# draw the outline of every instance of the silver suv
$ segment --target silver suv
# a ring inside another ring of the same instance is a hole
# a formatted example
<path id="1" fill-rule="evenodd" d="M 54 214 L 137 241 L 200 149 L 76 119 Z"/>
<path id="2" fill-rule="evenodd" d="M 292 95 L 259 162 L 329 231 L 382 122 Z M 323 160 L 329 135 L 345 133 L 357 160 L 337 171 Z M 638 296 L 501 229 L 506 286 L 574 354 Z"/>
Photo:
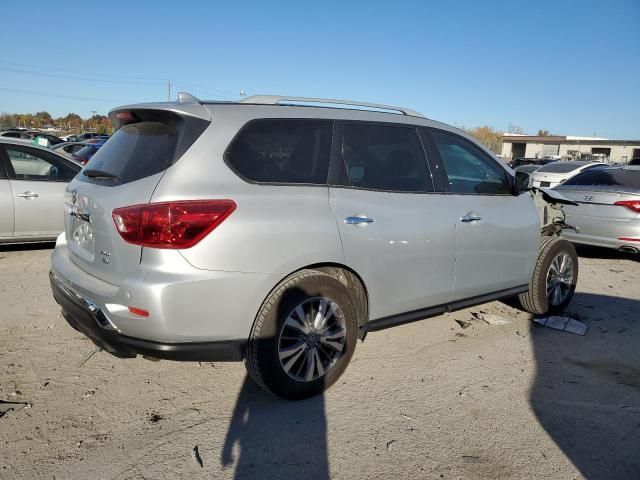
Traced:
<path id="1" fill-rule="evenodd" d="M 108 352 L 121 357 L 145 356 L 177 360 L 218 361 L 244 360 L 251 377 L 260 385 L 283 398 L 300 399 L 322 392 L 340 377 L 352 357 L 357 339 L 373 331 L 505 297 L 517 297 L 527 311 L 538 314 L 562 310 L 572 298 L 579 270 L 572 244 L 555 236 L 563 221 L 562 209 L 548 203 L 549 194 L 519 188 L 513 173 L 464 132 L 403 108 L 334 100 L 267 96 L 250 97 L 238 102 L 203 102 L 183 93 L 177 103 L 131 105 L 115 109 L 109 115 L 117 130 L 67 188 L 65 202 L 65 232 L 59 236 L 52 258 L 51 285 L 67 321 Z"/>

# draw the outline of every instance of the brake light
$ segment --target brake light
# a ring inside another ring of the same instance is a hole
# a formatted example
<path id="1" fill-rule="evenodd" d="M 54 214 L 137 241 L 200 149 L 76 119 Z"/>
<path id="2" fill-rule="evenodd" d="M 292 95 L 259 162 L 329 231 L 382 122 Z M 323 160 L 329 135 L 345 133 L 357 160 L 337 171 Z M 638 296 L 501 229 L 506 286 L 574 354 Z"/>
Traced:
<path id="1" fill-rule="evenodd" d="M 637 213 L 640 213 L 640 200 L 629 200 L 625 201 L 619 201 L 614 203 L 614 205 L 623 206 Z"/>
<path id="2" fill-rule="evenodd" d="M 120 112 L 116 114 L 116 118 L 124 123 L 129 123 L 134 121 L 137 120 L 137 119 L 134 114 L 128 111 L 123 111 L 125 112 Z"/>
<path id="3" fill-rule="evenodd" d="M 143 317 L 149 317 L 149 312 L 146 310 L 136 307 L 129 306 L 128 309 L 130 312 L 136 315 Z"/>
<path id="4" fill-rule="evenodd" d="M 113 210 L 112 217 L 116 227 L 121 236 L 126 242 L 146 247 L 172 249 L 186 249 L 194 246 L 219 225 L 234 211 L 237 205 L 233 200 L 196 200 L 194 201 L 179 201 L 145 204 L 120 208 Z"/>

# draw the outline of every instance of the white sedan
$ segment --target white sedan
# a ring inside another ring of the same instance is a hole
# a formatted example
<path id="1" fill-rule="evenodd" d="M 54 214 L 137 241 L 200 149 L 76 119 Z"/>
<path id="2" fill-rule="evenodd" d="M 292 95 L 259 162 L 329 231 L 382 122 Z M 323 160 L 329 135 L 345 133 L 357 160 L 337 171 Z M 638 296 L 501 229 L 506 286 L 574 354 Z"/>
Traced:
<path id="1" fill-rule="evenodd" d="M 575 175 L 589 169 L 601 167 L 605 164 L 596 162 L 578 161 L 557 161 L 543 166 L 531 173 L 532 186 L 537 187 L 545 187 L 552 188 L 564 182 Z"/>

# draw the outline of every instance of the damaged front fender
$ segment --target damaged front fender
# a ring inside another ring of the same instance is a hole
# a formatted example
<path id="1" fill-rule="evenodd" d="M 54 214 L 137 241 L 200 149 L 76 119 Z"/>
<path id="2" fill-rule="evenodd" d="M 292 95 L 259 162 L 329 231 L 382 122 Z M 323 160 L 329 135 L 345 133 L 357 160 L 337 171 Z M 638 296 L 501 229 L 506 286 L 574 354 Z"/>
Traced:
<path id="1" fill-rule="evenodd" d="M 556 191 L 545 188 L 532 187 L 530 191 L 539 214 L 541 225 L 541 231 L 543 235 L 547 236 L 559 234 L 563 229 L 571 229 L 579 233 L 578 228 L 565 223 L 566 216 L 562 205 L 579 205 L 575 202 L 568 199 Z"/>

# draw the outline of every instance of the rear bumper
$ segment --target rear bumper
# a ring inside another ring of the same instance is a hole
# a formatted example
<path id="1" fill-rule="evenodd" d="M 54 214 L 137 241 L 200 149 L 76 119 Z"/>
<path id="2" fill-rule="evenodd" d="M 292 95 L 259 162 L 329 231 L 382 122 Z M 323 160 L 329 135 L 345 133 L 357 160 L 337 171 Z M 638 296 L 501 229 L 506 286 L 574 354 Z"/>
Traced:
<path id="1" fill-rule="evenodd" d="M 169 343 L 153 341 L 130 337 L 122 334 L 113 326 L 102 312 L 99 307 L 68 288 L 51 271 L 50 282 L 54 298 L 61 307 L 63 316 L 72 327 L 85 335 L 104 350 L 116 356 L 125 358 L 141 355 L 164 359 L 183 361 L 239 361 L 243 359 L 246 347 L 246 340 L 233 340 L 209 342 Z"/>
<path id="2" fill-rule="evenodd" d="M 573 215 L 568 212 L 565 219 L 566 223 L 579 228 L 579 234 L 571 230 L 566 230 L 562 232 L 562 236 L 575 243 L 607 248 L 618 249 L 625 247 L 630 247 L 640 250 L 640 242 L 631 240 L 621 240 L 621 238 L 630 239 L 640 239 L 640 219 L 635 219 L 628 221 L 618 221 L 615 219 L 607 219 L 587 217 L 578 215 Z"/>

